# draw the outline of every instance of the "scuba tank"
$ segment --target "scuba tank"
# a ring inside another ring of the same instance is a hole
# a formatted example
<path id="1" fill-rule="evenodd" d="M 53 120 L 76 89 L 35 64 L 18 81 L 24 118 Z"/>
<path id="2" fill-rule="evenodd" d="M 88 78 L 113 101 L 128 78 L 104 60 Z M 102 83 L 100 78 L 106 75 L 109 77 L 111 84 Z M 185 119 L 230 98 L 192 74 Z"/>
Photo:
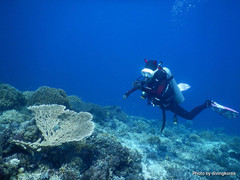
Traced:
<path id="1" fill-rule="evenodd" d="M 169 78 L 169 83 L 172 88 L 174 92 L 174 101 L 178 103 L 178 104 L 182 103 L 185 99 L 176 82 L 174 78 L 173 77 L 172 73 L 171 72 L 167 67 L 163 67 L 163 69 L 166 71 L 167 75 L 168 80 Z"/>

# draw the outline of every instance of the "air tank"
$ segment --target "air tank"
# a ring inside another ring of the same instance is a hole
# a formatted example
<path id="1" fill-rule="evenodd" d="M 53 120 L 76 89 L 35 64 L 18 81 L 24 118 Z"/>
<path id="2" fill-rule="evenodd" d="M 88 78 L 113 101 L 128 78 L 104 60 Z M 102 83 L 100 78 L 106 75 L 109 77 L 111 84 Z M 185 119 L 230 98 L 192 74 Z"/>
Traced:
<path id="1" fill-rule="evenodd" d="M 182 103 L 185 99 L 176 82 L 174 78 L 172 78 L 169 82 L 170 84 L 170 88 L 171 86 L 173 90 L 175 95 L 174 96 L 175 103 L 176 101 L 178 104 Z M 171 72 L 167 67 L 163 67 L 163 68 L 166 72 L 167 73 L 167 77 L 168 79 L 172 77 L 172 73 Z"/>

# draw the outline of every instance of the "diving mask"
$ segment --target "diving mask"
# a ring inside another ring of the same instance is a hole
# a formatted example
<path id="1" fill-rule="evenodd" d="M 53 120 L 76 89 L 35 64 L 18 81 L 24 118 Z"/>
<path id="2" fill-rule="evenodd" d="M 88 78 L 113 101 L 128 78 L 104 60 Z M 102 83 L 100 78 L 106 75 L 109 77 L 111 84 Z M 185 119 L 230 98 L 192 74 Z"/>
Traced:
<path id="1" fill-rule="evenodd" d="M 153 77 L 155 73 L 158 69 L 157 68 L 154 72 L 152 69 L 144 68 L 141 72 L 144 77 L 148 78 L 152 78 Z"/>

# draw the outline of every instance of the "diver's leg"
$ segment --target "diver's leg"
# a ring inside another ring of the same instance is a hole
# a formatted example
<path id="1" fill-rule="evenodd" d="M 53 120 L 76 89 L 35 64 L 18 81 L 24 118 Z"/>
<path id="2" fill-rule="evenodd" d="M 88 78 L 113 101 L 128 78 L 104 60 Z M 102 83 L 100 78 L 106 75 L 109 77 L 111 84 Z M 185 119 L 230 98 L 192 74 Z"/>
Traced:
<path id="1" fill-rule="evenodd" d="M 196 116 L 203 110 L 206 108 L 207 108 L 207 107 L 206 103 L 203 104 L 196 107 L 189 112 L 187 111 L 176 103 L 174 103 L 167 109 L 173 112 L 181 117 L 186 119 L 191 120 Z"/>

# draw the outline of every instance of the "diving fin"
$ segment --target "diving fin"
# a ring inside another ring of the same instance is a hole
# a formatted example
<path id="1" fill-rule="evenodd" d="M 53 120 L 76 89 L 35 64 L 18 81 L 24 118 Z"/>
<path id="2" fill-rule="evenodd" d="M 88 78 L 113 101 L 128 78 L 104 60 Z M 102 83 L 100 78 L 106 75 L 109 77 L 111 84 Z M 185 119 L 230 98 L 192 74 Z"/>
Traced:
<path id="1" fill-rule="evenodd" d="M 185 91 L 189 89 L 190 88 L 192 87 L 188 84 L 186 83 L 180 83 L 179 82 L 178 87 L 180 91 Z"/>
<path id="2" fill-rule="evenodd" d="M 225 106 L 219 104 L 213 101 L 210 107 L 211 107 L 211 109 L 223 116 L 229 119 L 235 118 L 239 115 L 239 111 L 238 113 L 237 111 Z"/>

